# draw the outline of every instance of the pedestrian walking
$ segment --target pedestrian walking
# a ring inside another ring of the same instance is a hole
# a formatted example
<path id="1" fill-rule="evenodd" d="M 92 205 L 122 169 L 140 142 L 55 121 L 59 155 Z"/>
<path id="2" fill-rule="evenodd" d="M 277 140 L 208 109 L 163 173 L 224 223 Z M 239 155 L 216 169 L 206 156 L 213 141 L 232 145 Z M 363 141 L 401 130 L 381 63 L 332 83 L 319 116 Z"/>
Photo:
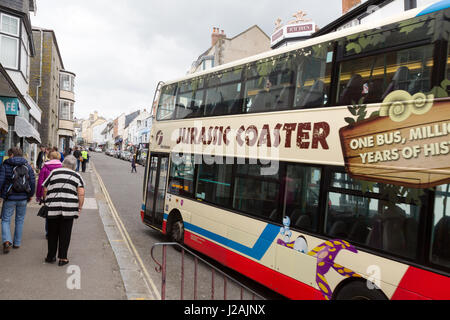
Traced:
<path id="1" fill-rule="evenodd" d="M 3 253 L 8 254 L 11 248 L 18 249 L 21 245 L 23 227 L 26 213 L 27 205 L 34 195 L 35 191 L 35 178 L 34 171 L 25 158 L 23 158 L 23 154 L 20 148 L 14 147 L 8 151 L 9 158 L 3 164 L 0 169 L 0 183 L 1 197 L 3 200 L 2 213 L 2 233 Z M 15 212 L 15 224 L 14 239 L 12 239 L 11 230 L 11 219 Z"/>
<path id="2" fill-rule="evenodd" d="M 133 154 L 131 160 L 131 164 L 132 168 L 131 172 L 132 174 L 134 170 L 135 173 L 137 173 L 136 164 L 136 154 Z"/>
<path id="3" fill-rule="evenodd" d="M 85 185 L 83 180 L 79 173 L 75 172 L 76 166 L 76 158 L 73 156 L 67 156 L 62 164 L 62 168 L 53 170 L 43 184 L 44 194 L 48 208 L 48 252 L 45 261 L 49 263 L 56 262 L 56 256 L 58 253 L 59 266 L 63 266 L 69 263 L 68 256 L 68 252 L 74 220 L 79 218 L 84 203 Z"/>
<path id="4" fill-rule="evenodd" d="M 39 174 L 37 187 L 36 192 L 36 201 L 41 204 L 42 204 L 43 196 L 43 189 L 42 185 L 43 183 L 54 169 L 57 169 L 62 168 L 62 164 L 60 160 L 59 159 L 59 153 L 54 151 L 49 154 L 49 156 L 50 160 L 44 164 Z M 45 227 L 46 238 L 48 238 L 48 222 L 46 218 Z"/>
<path id="5" fill-rule="evenodd" d="M 81 150 L 82 164 L 81 162 L 82 168 L 82 172 L 84 173 L 86 172 L 86 168 L 87 164 L 89 161 L 89 154 L 86 148 L 82 151 Z"/>
<path id="6" fill-rule="evenodd" d="M 61 163 L 64 161 L 64 155 L 63 153 L 59 151 L 57 147 L 53 147 L 52 151 L 55 152 L 57 152 L 59 155 L 59 159 Z"/>
<path id="7" fill-rule="evenodd" d="M 77 161 L 76 172 L 79 172 L 82 156 L 81 155 L 81 151 L 80 151 L 78 146 L 75 146 L 73 155 L 76 159 Z"/>
<path id="8" fill-rule="evenodd" d="M 41 145 L 40 148 L 41 151 L 39 152 L 36 163 L 37 169 L 39 171 L 41 169 L 45 162 L 47 158 L 47 149 L 45 145 Z"/>

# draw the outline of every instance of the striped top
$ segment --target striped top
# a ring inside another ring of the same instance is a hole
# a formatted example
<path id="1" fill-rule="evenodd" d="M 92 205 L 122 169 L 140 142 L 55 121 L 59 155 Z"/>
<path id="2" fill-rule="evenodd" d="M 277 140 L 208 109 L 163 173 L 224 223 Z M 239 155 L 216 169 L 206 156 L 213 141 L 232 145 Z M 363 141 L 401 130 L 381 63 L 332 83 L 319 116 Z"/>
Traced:
<path id="1" fill-rule="evenodd" d="M 62 168 L 58 169 L 54 169 L 43 183 L 42 186 L 47 189 L 46 203 L 49 208 L 48 213 L 49 218 L 58 216 L 78 218 L 79 212 L 78 213 L 79 202 L 77 188 L 85 188 L 85 183 L 80 175 L 74 171 L 66 168 Z"/>

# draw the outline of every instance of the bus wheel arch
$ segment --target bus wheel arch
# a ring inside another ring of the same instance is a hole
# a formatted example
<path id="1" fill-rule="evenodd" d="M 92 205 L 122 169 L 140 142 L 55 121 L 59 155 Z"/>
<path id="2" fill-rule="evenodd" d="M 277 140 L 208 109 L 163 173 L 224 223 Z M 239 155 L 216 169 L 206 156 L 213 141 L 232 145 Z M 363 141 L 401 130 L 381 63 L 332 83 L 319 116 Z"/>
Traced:
<path id="1" fill-rule="evenodd" d="M 365 279 L 361 279 L 349 278 L 339 283 L 335 290 L 334 290 L 332 299 L 335 300 L 389 300 L 382 290 L 372 283 Z"/>
<path id="2" fill-rule="evenodd" d="M 182 244 L 184 243 L 184 225 L 181 213 L 177 210 L 176 209 L 171 211 L 170 213 L 167 222 L 166 235 L 167 233 L 168 238 L 172 241 Z"/>

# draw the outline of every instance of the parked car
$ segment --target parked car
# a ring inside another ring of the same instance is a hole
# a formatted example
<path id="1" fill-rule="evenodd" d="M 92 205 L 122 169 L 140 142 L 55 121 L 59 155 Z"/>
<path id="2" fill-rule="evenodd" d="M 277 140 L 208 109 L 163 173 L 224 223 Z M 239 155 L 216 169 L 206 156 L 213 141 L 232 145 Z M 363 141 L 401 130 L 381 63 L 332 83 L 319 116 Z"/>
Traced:
<path id="1" fill-rule="evenodd" d="M 131 157 L 130 159 L 131 155 L 131 152 L 127 151 L 123 151 L 125 152 L 122 152 L 122 156 L 121 157 L 123 160 L 130 161 Z"/>
<path id="2" fill-rule="evenodd" d="M 103 151 L 102 148 L 97 147 L 96 149 L 95 147 L 95 152 L 102 152 Z"/>

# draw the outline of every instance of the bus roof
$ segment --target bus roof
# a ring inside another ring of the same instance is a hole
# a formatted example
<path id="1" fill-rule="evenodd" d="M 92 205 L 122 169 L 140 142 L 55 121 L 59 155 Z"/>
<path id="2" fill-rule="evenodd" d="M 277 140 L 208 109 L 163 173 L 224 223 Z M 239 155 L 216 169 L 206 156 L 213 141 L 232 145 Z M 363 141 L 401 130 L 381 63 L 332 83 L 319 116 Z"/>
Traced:
<path id="1" fill-rule="evenodd" d="M 187 80 L 228 69 L 233 67 L 268 58 L 292 51 L 348 36 L 354 34 L 378 28 L 382 26 L 409 19 L 436 11 L 445 9 L 450 7 L 450 0 L 441 0 L 429 5 L 414 9 L 409 10 L 385 19 L 380 22 L 375 22 L 366 23 L 327 34 L 314 38 L 309 39 L 296 44 L 283 47 L 273 50 L 265 52 L 218 66 L 210 69 L 185 76 L 164 84 L 167 85 Z"/>

